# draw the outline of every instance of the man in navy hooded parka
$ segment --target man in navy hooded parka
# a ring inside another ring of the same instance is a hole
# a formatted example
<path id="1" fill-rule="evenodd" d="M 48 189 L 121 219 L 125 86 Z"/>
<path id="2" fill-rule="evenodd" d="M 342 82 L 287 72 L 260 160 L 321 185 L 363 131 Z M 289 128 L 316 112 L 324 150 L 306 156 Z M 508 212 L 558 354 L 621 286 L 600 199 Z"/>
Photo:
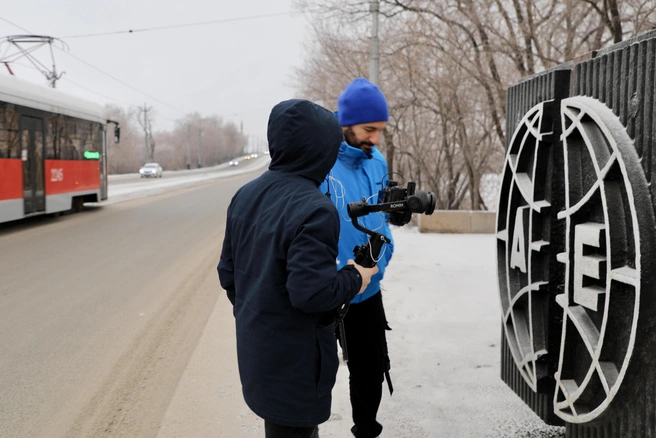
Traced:
<path id="1" fill-rule="evenodd" d="M 378 268 L 367 269 L 351 263 L 336 272 L 340 221 L 334 204 L 317 189 L 337 159 L 343 131 L 331 111 L 305 100 L 288 100 L 275 105 L 269 117 L 268 136 L 271 161 L 267 172 L 238 190 L 228 208 L 226 230 L 218 270 L 220 281 L 234 307 L 236 326 L 238 363 L 245 401 L 254 412 L 265 420 L 266 437 L 318 437 L 318 425 L 330 417 L 331 396 L 338 367 L 337 347 L 334 332 L 334 309 L 351 301 L 356 294 L 363 291 Z"/>
<path id="2" fill-rule="evenodd" d="M 329 193 L 339 212 L 342 226 L 339 244 L 338 268 L 352 255 L 354 247 L 365 244 L 369 236 L 353 226 L 347 210 L 347 204 L 365 199 L 374 204 L 378 201 L 377 195 L 389 179 L 386 160 L 376 147 L 389 118 L 386 98 L 378 87 L 364 78 L 355 78 L 344 90 L 338 99 L 338 120 L 343 129 L 345 140 L 341 145 L 336 164 L 330 172 L 328 180 L 319 187 L 321 191 Z M 361 226 L 385 235 L 391 242 L 383 247 L 377 262 L 378 272 L 373 278 L 366 290 L 353 299 L 344 318 L 341 335 L 345 338 L 348 352 L 349 386 L 353 421 L 352 434 L 357 438 L 374 438 L 380 436 L 384 426 L 377 421 L 377 415 L 382 398 L 383 379 L 387 378 L 391 394 L 392 388 L 389 374 L 390 364 L 386 336 L 387 325 L 381 290 L 381 281 L 394 249 L 393 238 L 385 214 L 370 214 L 358 219 Z"/>

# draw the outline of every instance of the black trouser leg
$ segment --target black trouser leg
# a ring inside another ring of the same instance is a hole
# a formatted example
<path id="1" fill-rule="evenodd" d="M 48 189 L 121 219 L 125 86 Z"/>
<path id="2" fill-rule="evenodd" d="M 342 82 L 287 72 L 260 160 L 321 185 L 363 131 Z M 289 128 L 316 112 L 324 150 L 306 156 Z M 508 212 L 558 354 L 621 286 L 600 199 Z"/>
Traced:
<path id="1" fill-rule="evenodd" d="M 382 381 L 376 382 L 369 379 L 359 379 L 352 376 L 349 379 L 351 406 L 352 404 L 352 414 L 354 425 L 352 429 L 353 435 L 358 438 L 371 438 L 378 437 L 382 430 L 382 426 L 376 419 L 378 410 L 382 397 L 382 390 L 383 386 Z"/>
<path id="2" fill-rule="evenodd" d="M 382 300 L 382 295 L 379 293 L 359 304 L 351 304 L 344 320 L 344 327 L 348 352 L 349 384 L 354 426 L 351 430 L 354 436 L 358 438 L 373 438 L 379 436 L 383 428 L 376 418 L 381 401 L 384 376 L 385 371 L 389 370 L 389 360 L 385 333 L 387 326 Z"/>
<path id="3" fill-rule="evenodd" d="M 318 426 L 310 427 L 294 427 L 278 425 L 265 420 L 265 438 L 319 438 L 318 431 Z"/>

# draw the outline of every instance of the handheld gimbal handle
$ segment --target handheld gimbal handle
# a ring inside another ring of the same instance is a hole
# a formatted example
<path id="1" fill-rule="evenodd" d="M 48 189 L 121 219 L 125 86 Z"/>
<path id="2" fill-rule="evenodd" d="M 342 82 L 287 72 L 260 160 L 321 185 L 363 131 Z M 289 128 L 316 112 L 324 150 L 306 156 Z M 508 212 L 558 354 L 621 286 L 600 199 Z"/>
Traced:
<path id="1" fill-rule="evenodd" d="M 354 260 L 356 264 L 367 268 L 371 268 L 375 266 L 379 258 L 380 253 L 385 243 L 390 243 L 390 239 L 380 233 L 372 232 L 366 244 L 354 247 Z"/>
<path id="2" fill-rule="evenodd" d="M 348 204 L 348 212 L 356 229 L 366 233 L 369 237 L 366 244 L 354 247 L 354 262 L 359 265 L 368 268 L 374 267 L 379 259 L 380 253 L 385 243 L 392 243 L 389 238 L 381 234 L 366 228 L 359 224 L 357 218 L 367 214 L 372 211 L 378 211 L 384 207 L 379 205 L 370 206 L 364 199 L 362 202 Z M 348 310 L 349 304 L 347 303 L 339 307 L 336 312 L 337 314 L 336 321 L 340 338 L 340 343 L 342 348 L 344 362 L 348 362 L 348 352 L 346 344 L 345 331 L 343 319 Z"/>

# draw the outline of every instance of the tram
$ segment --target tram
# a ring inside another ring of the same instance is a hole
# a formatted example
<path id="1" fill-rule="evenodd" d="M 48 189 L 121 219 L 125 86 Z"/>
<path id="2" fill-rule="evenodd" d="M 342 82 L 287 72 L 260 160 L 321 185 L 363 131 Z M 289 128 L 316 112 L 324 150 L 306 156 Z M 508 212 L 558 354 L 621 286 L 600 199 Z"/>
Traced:
<path id="1" fill-rule="evenodd" d="M 0 223 L 43 214 L 55 214 L 67 211 L 80 211 L 85 202 L 98 202 L 107 199 L 107 131 L 109 124 L 114 126 L 114 142 L 119 142 L 120 128 L 117 123 L 107 119 L 101 106 L 70 95 L 63 94 L 58 90 L 30 83 L 12 76 L 0 75 Z"/>

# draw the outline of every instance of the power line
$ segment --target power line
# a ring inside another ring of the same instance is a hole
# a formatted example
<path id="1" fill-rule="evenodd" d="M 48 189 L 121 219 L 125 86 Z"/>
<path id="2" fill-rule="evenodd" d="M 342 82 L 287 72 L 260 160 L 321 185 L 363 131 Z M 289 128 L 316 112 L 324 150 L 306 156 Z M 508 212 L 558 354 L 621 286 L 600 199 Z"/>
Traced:
<path id="1" fill-rule="evenodd" d="M 63 53 L 90 67 L 127 87 L 144 95 L 184 115 L 186 112 L 167 103 L 127 83 L 104 71 L 99 68 L 94 66 L 78 57 L 61 49 L 57 47 L 55 47 Z M 29 34 L 33 34 L 30 31 L 0 16 L 0 20 L 2 20 L 17 28 L 21 29 Z"/>
<path id="2" fill-rule="evenodd" d="M 268 108 L 261 108 L 248 110 L 235 113 L 227 114 L 226 114 L 222 116 L 228 118 L 230 117 L 234 117 L 255 112 L 265 111 L 269 111 L 271 108 L 266 107 Z"/>
<path id="3" fill-rule="evenodd" d="M 33 34 L 30 31 L 18 25 L 17 25 L 2 17 L 0 17 L 0 20 L 2 20 L 13 26 L 22 30 L 28 33 L 29 34 Z"/>
<path id="4" fill-rule="evenodd" d="M 294 15 L 296 12 L 281 13 L 237 18 L 185 24 L 145 29 L 93 34 L 64 37 L 62 38 L 73 38 L 89 36 L 95 36 L 125 33 L 141 32 L 152 30 L 162 30 L 170 28 L 211 24 L 235 21 L 241 21 L 245 20 L 287 15 Z M 127 87 L 144 95 L 184 115 L 186 112 L 167 103 L 121 80 L 93 65 L 72 54 L 58 48 L 59 50 L 91 68 L 105 75 Z M 239 116 L 250 113 L 262 111 L 267 111 L 271 108 L 260 108 L 224 115 L 222 117 L 229 118 Z M 31 35 L 32 32 L 0 16 L 0 20 L 4 21 L 9 24 Z M 87 89 L 89 91 L 106 98 L 108 97 L 97 92 Z M 86 88 L 67 79 L 67 81 L 81 88 Z M 173 120 L 161 115 L 159 116 L 168 120 Z M 120 103 L 118 100 L 110 99 Z"/>
<path id="5" fill-rule="evenodd" d="M 92 93 L 109 100 L 119 103 L 123 105 L 132 106 L 133 104 L 126 102 L 118 100 L 114 97 L 108 96 L 97 91 L 84 86 L 73 81 L 67 78 L 61 78 L 65 82 L 71 84 L 88 92 Z M 37 68 L 30 64 L 24 64 L 13 60 L 12 65 L 15 64 L 25 68 L 34 70 L 39 71 Z"/>
<path id="6" fill-rule="evenodd" d="M 130 107 L 135 106 L 135 104 L 116 99 L 115 97 L 109 96 L 75 82 L 64 76 L 61 80 L 69 84 L 73 85 L 90 93 L 94 94 L 103 98 L 117 103 L 123 105 Z M 37 68 L 30 64 L 25 64 L 15 61 L 11 64 L 16 64 L 22 67 L 33 70 L 38 71 Z M 154 118 L 159 118 L 174 122 L 177 120 L 159 114 L 154 116 Z"/>
<path id="7" fill-rule="evenodd" d="M 62 51 L 62 52 L 84 64 L 109 77 L 114 80 L 129 88 L 142 94 L 172 109 L 181 113 L 181 114 L 185 114 L 186 112 L 167 103 L 141 90 L 140 90 L 108 73 L 100 69 L 72 54 Z"/>
<path id="8" fill-rule="evenodd" d="M 60 37 L 68 39 L 90 37 L 113 35 L 128 33 L 132 33 L 154 31 L 163 30 L 186 27 L 190 27 L 207 25 L 231 22 L 242 21 L 280 16 L 297 14 L 300 12 L 284 12 L 286 13 L 281 13 L 241 17 L 227 19 L 207 21 L 173 25 L 146 28 L 107 32 L 75 35 Z"/>
<path id="9" fill-rule="evenodd" d="M 126 102 L 118 100 L 116 98 L 100 93 L 99 92 L 74 82 L 67 78 L 62 78 L 63 81 L 67 83 L 71 84 L 84 90 L 91 93 L 95 94 L 108 100 L 110 100 L 123 105 L 132 106 L 133 104 Z"/>

